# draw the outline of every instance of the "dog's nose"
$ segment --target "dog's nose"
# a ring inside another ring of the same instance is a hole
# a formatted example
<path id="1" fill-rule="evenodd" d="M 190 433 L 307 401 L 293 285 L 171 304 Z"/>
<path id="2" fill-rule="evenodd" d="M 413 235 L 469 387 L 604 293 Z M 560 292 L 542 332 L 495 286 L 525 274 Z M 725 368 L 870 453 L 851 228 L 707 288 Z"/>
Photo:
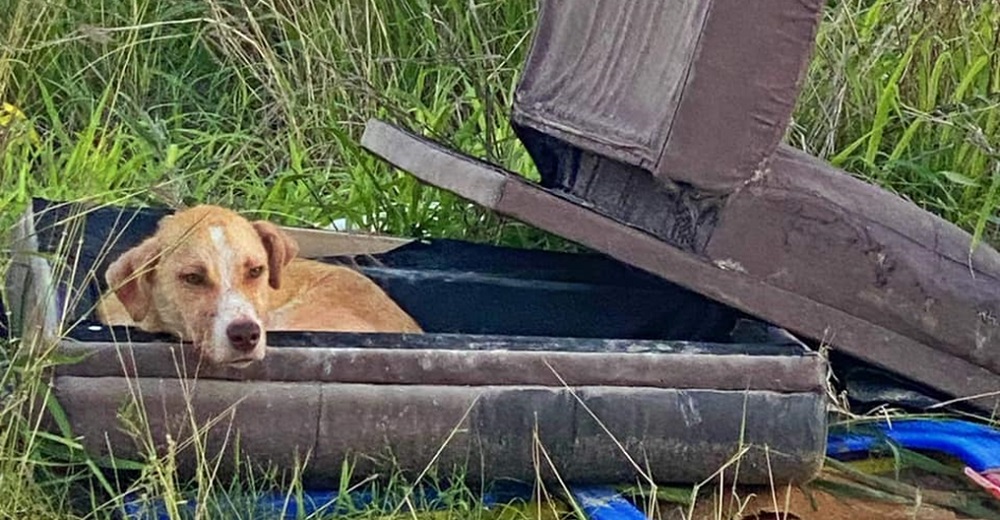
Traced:
<path id="1" fill-rule="evenodd" d="M 258 324 L 249 320 L 232 322 L 227 328 L 226 333 L 228 338 L 233 348 L 242 352 L 247 352 L 253 350 L 256 346 L 260 338 L 261 330 Z"/>

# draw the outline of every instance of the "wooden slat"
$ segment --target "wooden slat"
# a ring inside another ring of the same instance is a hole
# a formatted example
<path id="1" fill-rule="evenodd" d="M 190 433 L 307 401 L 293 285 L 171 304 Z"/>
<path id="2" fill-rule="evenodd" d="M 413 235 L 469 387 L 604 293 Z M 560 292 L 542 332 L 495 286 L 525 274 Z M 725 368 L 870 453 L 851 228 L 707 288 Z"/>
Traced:
<path id="1" fill-rule="evenodd" d="M 374 255 L 384 253 L 412 242 L 413 240 L 382 235 L 340 232 L 323 230 L 288 227 L 283 226 L 282 229 L 297 241 L 300 249 L 299 256 L 305 258 L 316 258 L 328 256 Z"/>
<path id="2" fill-rule="evenodd" d="M 476 198 L 472 201 L 487 207 L 497 202 L 502 184 L 502 178 L 498 177 L 495 168 L 485 163 L 473 161 L 463 161 L 457 158 L 436 156 L 435 160 L 439 162 L 442 167 L 441 173 L 430 171 L 425 172 L 430 183 L 444 189 L 469 192 L 473 190 Z M 404 168 L 410 165 L 422 164 L 428 160 L 424 155 L 431 152 L 417 142 L 393 140 L 396 131 L 389 125 L 375 121 L 366 126 L 361 141 L 362 146 L 382 149 L 389 161 Z M 459 176 L 450 175 L 446 173 L 462 167 L 463 175 Z M 396 146 L 385 146 L 391 142 Z"/>
<path id="3" fill-rule="evenodd" d="M 19 218 L 11 232 L 9 246 L 12 256 L 10 264 L 5 274 L 5 294 L 6 302 L 9 306 L 11 332 L 22 339 L 24 344 L 34 349 L 38 340 L 50 341 L 57 337 L 59 310 L 53 280 L 52 268 L 47 259 L 41 254 L 35 224 L 35 216 L 30 206 Z"/>

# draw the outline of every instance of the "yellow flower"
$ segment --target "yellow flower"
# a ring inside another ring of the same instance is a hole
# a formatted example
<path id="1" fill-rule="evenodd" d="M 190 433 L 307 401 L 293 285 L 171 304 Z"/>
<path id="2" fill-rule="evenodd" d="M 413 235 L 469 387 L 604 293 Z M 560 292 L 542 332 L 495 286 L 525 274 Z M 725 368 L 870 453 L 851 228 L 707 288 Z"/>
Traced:
<path id="1" fill-rule="evenodd" d="M 4 102 L 0 105 L 0 133 L 4 130 L 22 130 L 27 127 L 28 137 L 32 144 L 38 144 L 39 137 L 35 130 L 31 125 L 26 116 L 19 108 L 12 104 Z"/>

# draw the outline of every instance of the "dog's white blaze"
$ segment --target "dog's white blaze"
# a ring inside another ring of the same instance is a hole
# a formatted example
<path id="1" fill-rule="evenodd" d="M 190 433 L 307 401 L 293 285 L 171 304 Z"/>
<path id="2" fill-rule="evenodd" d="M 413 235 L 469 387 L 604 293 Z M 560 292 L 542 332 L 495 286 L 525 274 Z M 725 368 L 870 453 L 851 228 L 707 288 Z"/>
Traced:
<path id="1" fill-rule="evenodd" d="M 239 319 L 249 319 L 260 325 L 260 321 L 255 312 L 253 305 L 240 293 L 234 289 L 233 277 L 236 260 L 235 252 L 229 245 L 223 228 L 215 226 L 209 229 L 210 236 L 216 250 L 217 270 L 219 275 L 220 291 L 216 317 L 213 328 L 212 348 L 222 355 L 230 350 L 226 329 L 230 324 Z"/>

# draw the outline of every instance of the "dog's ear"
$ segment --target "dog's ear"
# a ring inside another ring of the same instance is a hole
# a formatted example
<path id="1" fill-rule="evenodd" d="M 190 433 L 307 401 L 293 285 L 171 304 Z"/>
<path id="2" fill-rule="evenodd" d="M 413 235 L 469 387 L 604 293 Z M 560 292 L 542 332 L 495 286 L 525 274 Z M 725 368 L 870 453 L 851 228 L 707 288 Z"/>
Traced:
<path id="1" fill-rule="evenodd" d="M 127 251 L 107 267 L 105 275 L 106 281 L 135 322 L 141 322 L 148 314 L 152 301 L 152 273 L 161 251 L 159 242 L 155 237 L 147 239 L 139 245 Z"/>
<path id="2" fill-rule="evenodd" d="M 298 254 L 299 247 L 296 241 L 270 222 L 261 220 L 253 222 L 254 227 L 261 239 L 268 255 L 268 269 L 269 275 L 268 279 L 269 285 L 275 289 L 280 288 L 282 271 Z"/>

